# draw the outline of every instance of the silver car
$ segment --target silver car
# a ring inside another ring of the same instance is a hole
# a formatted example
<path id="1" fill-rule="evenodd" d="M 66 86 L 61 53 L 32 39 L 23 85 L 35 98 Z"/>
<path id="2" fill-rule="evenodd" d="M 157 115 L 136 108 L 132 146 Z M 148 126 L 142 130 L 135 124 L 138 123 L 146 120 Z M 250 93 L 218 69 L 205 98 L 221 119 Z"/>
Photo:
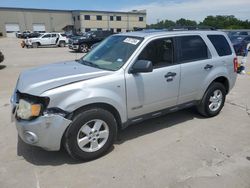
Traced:
<path id="1" fill-rule="evenodd" d="M 116 138 L 118 130 L 125 128 L 129 125 L 153 118 L 188 107 L 196 106 L 199 113 L 206 117 L 216 116 L 221 110 L 224 104 L 226 96 L 235 84 L 237 73 L 237 59 L 231 43 L 224 33 L 216 31 L 141 31 L 114 35 L 106 39 L 86 55 L 77 61 L 65 62 L 43 66 L 25 71 L 20 75 L 11 100 L 13 106 L 12 117 L 16 124 L 19 136 L 28 144 L 41 147 L 47 150 L 54 151 L 59 150 L 62 144 L 73 158 L 84 160 L 91 160 L 104 155 L 113 144 Z"/>

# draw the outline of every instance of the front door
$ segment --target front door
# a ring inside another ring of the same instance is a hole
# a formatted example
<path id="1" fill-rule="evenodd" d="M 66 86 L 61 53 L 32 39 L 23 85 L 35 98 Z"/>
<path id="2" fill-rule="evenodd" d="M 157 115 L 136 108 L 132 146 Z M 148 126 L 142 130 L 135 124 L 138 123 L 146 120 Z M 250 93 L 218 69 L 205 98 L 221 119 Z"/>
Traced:
<path id="1" fill-rule="evenodd" d="M 41 45 L 50 45 L 51 41 L 51 34 L 44 34 L 46 35 L 42 36 L 40 41 Z"/>
<path id="2" fill-rule="evenodd" d="M 180 65 L 176 64 L 175 63 L 174 42 L 174 38 L 162 38 L 160 39 L 156 39 L 148 43 L 137 58 L 137 60 L 148 60 L 152 62 L 154 67 L 153 72 L 147 73 L 141 73 L 133 74 L 127 73 L 125 74 L 127 94 L 127 108 L 128 118 L 131 119 L 138 116 L 167 108 L 173 106 L 177 104 L 178 95 L 180 78 Z"/>

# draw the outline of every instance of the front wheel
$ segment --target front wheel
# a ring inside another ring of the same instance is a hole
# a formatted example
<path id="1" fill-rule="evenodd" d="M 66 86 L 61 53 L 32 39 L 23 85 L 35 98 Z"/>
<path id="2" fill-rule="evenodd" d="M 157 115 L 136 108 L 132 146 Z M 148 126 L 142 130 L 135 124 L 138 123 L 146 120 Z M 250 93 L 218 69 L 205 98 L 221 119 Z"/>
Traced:
<path id="1" fill-rule="evenodd" d="M 202 115 L 206 117 L 211 117 L 215 116 L 219 114 L 224 105 L 225 100 L 226 96 L 226 90 L 223 84 L 215 82 L 211 84 L 204 95 L 202 100 L 198 106 L 197 105 L 198 112 Z"/>
<path id="2" fill-rule="evenodd" d="M 115 119 L 113 115 L 109 111 L 99 108 L 93 108 L 88 110 L 87 110 L 80 113 L 74 118 L 70 126 L 67 130 L 65 134 L 65 147 L 70 156 L 76 159 L 85 160 L 85 161 L 92 160 L 101 156 L 105 154 L 110 148 L 113 144 L 117 134 L 117 124 Z"/>
<path id="3" fill-rule="evenodd" d="M 87 44 L 81 44 L 80 47 L 80 51 L 84 53 L 87 53 L 89 49 Z"/>
<path id="4" fill-rule="evenodd" d="M 34 48 L 37 48 L 38 47 L 38 43 L 34 42 L 36 43 L 32 43 L 32 47 Z"/>

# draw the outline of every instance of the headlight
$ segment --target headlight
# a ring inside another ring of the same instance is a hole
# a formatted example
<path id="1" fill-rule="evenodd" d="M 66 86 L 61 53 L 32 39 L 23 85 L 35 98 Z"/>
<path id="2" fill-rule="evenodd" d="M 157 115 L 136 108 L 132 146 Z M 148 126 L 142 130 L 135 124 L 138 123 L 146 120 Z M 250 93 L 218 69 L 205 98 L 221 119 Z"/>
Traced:
<path id="1" fill-rule="evenodd" d="M 78 40 L 74 40 L 73 43 L 78 43 Z"/>
<path id="2" fill-rule="evenodd" d="M 27 120 L 31 118 L 32 117 L 36 117 L 40 115 L 41 109 L 41 104 L 33 104 L 29 102 L 22 99 L 21 100 L 20 98 L 19 103 L 17 111 L 17 117 L 19 117 L 19 118 Z"/>

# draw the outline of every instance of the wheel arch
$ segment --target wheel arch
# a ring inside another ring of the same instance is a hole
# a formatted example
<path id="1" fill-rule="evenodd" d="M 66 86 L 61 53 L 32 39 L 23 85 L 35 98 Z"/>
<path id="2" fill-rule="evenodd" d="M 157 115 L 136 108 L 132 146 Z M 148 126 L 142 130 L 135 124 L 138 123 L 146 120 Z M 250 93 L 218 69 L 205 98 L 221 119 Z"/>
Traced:
<path id="1" fill-rule="evenodd" d="M 229 90 L 229 82 L 228 78 L 227 78 L 224 76 L 220 76 L 218 77 L 211 82 L 207 88 L 208 89 L 212 83 L 216 83 L 215 82 L 223 84 L 223 86 L 224 86 L 226 90 L 226 94 L 228 94 Z"/>
<path id="2" fill-rule="evenodd" d="M 121 117 L 118 110 L 113 106 L 112 105 L 107 103 L 100 102 L 98 103 L 93 103 L 82 106 L 76 109 L 68 115 L 68 118 L 72 120 L 74 116 L 75 116 L 83 111 L 93 108 L 101 108 L 106 110 L 113 114 L 117 122 L 117 125 L 119 130 L 122 129 L 122 122 Z"/>

